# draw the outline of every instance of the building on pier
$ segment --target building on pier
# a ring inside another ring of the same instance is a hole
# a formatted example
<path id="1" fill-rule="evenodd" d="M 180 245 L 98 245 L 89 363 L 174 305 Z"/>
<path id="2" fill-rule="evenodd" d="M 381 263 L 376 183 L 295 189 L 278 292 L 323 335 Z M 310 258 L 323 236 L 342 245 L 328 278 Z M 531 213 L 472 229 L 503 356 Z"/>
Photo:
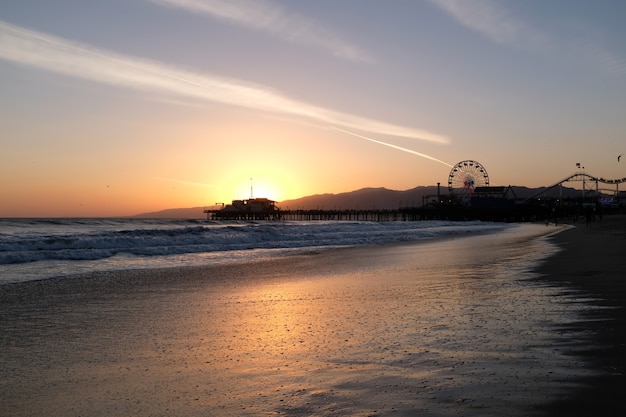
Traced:
<path id="1" fill-rule="evenodd" d="M 208 219 L 225 220 L 275 220 L 280 219 L 280 210 L 276 205 L 275 201 L 264 198 L 252 198 L 245 200 L 233 200 L 231 204 L 225 206 L 218 210 L 203 210 Z"/>
<path id="2" fill-rule="evenodd" d="M 479 209 L 505 209 L 514 206 L 517 199 L 514 191 L 510 185 L 508 187 L 502 186 L 480 186 L 475 188 L 470 200 L 472 208 Z"/>

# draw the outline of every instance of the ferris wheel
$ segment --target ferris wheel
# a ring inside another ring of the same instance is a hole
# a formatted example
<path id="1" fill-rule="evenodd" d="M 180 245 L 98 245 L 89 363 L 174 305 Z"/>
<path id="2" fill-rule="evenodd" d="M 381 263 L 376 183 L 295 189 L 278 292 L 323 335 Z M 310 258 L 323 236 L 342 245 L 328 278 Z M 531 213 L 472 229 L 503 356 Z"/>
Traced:
<path id="1" fill-rule="evenodd" d="M 476 187 L 489 186 L 489 178 L 486 170 L 479 162 L 471 160 L 465 160 L 454 165 L 449 175 L 448 186 L 450 193 L 462 201 L 468 201 Z"/>

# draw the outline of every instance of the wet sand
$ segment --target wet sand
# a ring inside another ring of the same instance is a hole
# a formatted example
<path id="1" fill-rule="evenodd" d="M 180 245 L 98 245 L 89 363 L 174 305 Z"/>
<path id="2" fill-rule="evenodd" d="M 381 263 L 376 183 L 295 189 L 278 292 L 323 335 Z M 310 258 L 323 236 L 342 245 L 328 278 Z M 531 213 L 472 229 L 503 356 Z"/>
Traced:
<path id="1" fill-rule="evenodd" d="M 626 415 L 626 402 L 624 398 L 626 389 L 626 215 L 614 215 L 596 219 L 587 225 L 584 219 L 572 224 L 577 226 L 556 235 L 551 239 L 563 249 L 538 269 L 544 275 L 540 279 L 558 285 L 566 284 L 573 292 L 568 295 L 580 296 L 586 304 L 598 307 L 588 310 L 579 322 L 571 324 L 577 329 L 591 337 L 591 345 L 582 344 L 573 348 L 571 354 L 584 356 L 590 366 L 601 371 L 600 375 L 584 378 L 579 381 L 583 386 L 554 401 L 547 409 L 551 415 L 568 416 L 621 416 Z"/>
<path id="2" fill-rule="evenodd" d="M 623 390 L 623 308 L 589 308 L 583 322 L 572 319 L 570 306 L 579 302 L 604 307 L 623 307 L 624 219 L 606 217 L 602 223 L 557 234 L 553 239 L 567 249 L 543 264 L 539 286 L 517 281 L 524 273 L 520 252 L 549 250 L 548 244 L 539 240 L 529 246 L 526 238 L 487 236 L 444 240 L 424 244 L 348 249 L 234 265 L 150 271 L 126 271 L 0 287 L 0 393 L 0 416 L 69 416 L 344 415 L 496 416 L 561 415 L 621 415 L 620 395 Z M 563 291 L 564 281 L 571 290 Z"/>

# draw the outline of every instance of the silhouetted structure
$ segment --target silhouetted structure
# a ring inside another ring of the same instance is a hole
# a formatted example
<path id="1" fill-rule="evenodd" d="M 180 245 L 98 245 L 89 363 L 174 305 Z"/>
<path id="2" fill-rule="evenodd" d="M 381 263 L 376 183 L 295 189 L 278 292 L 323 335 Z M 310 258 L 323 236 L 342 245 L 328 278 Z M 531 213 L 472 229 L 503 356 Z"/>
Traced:
<path id="1" fill-rule="evenodd" d="M 335 210 L 314 209 L 280 210 L 273 201 L 266 198 L 251 198 L 247 200 L 236 200 L 219 210 L 205 210 L 208 219 L 223 220 L 288 220 L 311 221 L 315 220 L 372 221 L 412 221 L 440 219 L 445 220 L 474 220 L 516 222 L 548 220 L 555 223 L 558 218 L 570 217 L 574 220 L 584 216 L 587 210 L 600 215 L 615 212 L 623 212 L 624 192 L 619 190 L 619 185 L 626 182 L 626 178 L 611 180 L 595 177 L 583 172 L 576 172 L 529 198 L 518 198 L 512 186 L 474 186 L 475 182 L 463 193 L 454 193 L 454 187 L 448 196 L 442 196 L 438 182 L 436 195 L 427 195 L 422 198 L 422 207 L 400 207 L 396 209 L 353 209 Z M 562 184 L 571 181 L 582 181 L 582 189 L 564 196 Z M 599 184 L 610 184 L 615 190 L 600 189 Z"/>
<path id="2" fill-rule="evenodd" d="M 502 209 L 514 207 L 517 198 L 511 186 L 506 187 L 504 186 L 485 186 L 481 187 L 476 187 L 471 197 L 471 207 L 475 209 Z"/>
<path id="3" fill-rule="evenodd" d="M 219 210 L 204 210 L 204 213 L 207 214 L 207 219 L 226 220 L 276 220 L 280 219 L 280 209 L 275 206 L 275 202 L 266 198 L 253 198 L 245 200 L 233 200 L 231 204 L 226 206 Z"/>

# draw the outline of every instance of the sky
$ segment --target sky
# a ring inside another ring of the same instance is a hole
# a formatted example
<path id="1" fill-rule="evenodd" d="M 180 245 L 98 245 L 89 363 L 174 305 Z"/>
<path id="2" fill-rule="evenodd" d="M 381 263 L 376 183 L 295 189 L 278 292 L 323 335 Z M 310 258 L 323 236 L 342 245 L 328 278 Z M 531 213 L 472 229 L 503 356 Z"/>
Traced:
<path id="1" fill-rule="evenodd" d="M 626 150 L 626 4 L 623 0 L 393 0 L 106 0 L 1 0 L 0 9 L 0 217 L 83 217 L 123 216 L 172 208 L 207 207 L 237 199 L 264 197 L 282 201 L 315 194 L 348 192 L 366 187 L 383 187 L 396 190 L 447 183 L 452 165 L 465 160 L 479 161 L 488 172 L 490 185 L 549 186 L 578 171 L 577 162 L 591 175 L 611 179 L 626 178 L 626 158 L 616 158 Z"/>

